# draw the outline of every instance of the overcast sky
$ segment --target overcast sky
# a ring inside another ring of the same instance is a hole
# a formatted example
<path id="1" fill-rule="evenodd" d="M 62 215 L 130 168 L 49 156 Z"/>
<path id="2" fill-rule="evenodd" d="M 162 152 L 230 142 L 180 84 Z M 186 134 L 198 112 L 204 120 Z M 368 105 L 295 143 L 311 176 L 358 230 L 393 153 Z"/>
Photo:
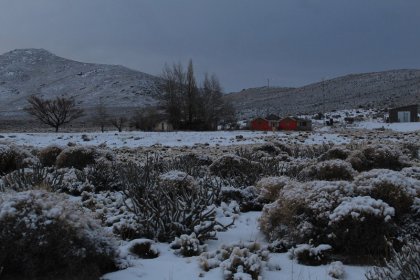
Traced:
<path id="1" fill-rule="evenodd" d="M 284 86 L 298 86 L 350 73 L 366 72 L 405 68 L 420 68 L 420 0 L 205 0 L 0 0 L 0 54 L 18 48 L 44 48 L 60 56 L 80 61 L 122 65 L 159 76 L 164 63 L 181 62 L 185 64 L 192 58 L 199 78 L 204 72 L 215 73 L 220 79 L 225 91 L 236 91 L 245 88 L 265 85 L 269 77 L 271 85 Z"/>

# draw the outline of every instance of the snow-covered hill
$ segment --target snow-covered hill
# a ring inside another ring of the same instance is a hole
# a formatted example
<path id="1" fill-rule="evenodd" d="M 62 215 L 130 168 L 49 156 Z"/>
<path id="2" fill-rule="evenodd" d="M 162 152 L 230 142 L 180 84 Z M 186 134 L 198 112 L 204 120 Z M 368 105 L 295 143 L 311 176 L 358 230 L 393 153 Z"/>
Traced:
<path id="1" fill-rule="evenodd" d="M 232 101 L 238 112 L 241 118 L 246 118 L 274 113 L 280 115 L 310 114 L 320 112 L 356 108 L 360 106 L 380 108 L 419 103 L 420 97 L 420 70 L 392 70 L 392 71 L 358 74 L 354 74 L 336 78 L 298 88 L 256 88 L 244 90 L 240 92 L 226 95 L 226 99 Z"/>
<path id="2" fill-rule="evenodd" d="M 59 57 L 43 49 L 19 49 L 0 55 L 0 116 L 3 118 L 7 117 L 26 116 L 22 110 L 27 103 L 26 98 L 33 94 L 48 98 L 52 98 L 56 96 L 70 96 L 75 98 L 77 102 L 82 108 L 87 109 L 97 106 L 102 98 L 103 105 L 116 112 L 156 104 L 156 98 L 161 92 L 161 79 L 148 74 L 126 68 L 122 66 L 87 63 L 78 62 Z M 85 110 L 89 112 L 93 110 Z"/>

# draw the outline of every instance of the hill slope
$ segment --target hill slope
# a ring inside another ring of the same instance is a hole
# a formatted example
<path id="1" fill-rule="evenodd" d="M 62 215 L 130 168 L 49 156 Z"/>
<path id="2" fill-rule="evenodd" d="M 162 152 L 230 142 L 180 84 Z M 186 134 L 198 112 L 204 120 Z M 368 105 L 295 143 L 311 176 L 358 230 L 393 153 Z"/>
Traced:
<path id="1" fill-rule="evenodd" d="M 22 110 L 27 104 L 26 97 L 35 94 L 48 99 L 57 96 L 65 96 L 74 97 L 77 103 L 89 113 L 102 100 L 104 106 L 116 113 L 140 107 L 156 104 L 156 98 L 160 93 L 161 79 L 151 75 L 119 66 L 77 62 L 59 57 L 43 49 L 19 49 L 0 55 L 0 117 L 22 117 L 26 115 Z"/>
<path id="2" fill-rule="evenodd" d="M 257 116 L 263 116 L 269 113 L 273 113 L 281 115 L 308 114 L 326 111 L 354 108 L 361 106 L 370 107 L 390 107 L 416 103 L 420 103 L 420 70 L 393 70 L 381 72 L 358 74 L 354 74 L 336 78 L 298 88 L 275 88 L 267 90 L 267 88 L 257 88 L 245 90 L 237 93 L 232 93 L 225 96 L 226 99 L 232 101 L 240 116 L 246 118 Z"/>

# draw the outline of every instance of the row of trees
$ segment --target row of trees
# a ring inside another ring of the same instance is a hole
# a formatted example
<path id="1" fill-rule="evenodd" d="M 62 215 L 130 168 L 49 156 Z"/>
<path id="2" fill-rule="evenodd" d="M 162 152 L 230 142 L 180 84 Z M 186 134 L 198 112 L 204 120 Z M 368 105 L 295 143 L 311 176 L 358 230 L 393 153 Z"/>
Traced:
<path id="1" fill-rule="evenodd" d="M 147 130 L 152 130 L 159 120 L 165 119 L 176 129 L 199 130 L 216 130 L 219 123 L 230 123 L 234 121 L 235 113 L 232 105 L 224 101 L 222 90 L 219 81 L 215 75 L 210 76 L 206 74 L 200 88 L 197 84 L 194 73 L 192 61 L 190 60 L 186 71 L 181 64 L 175 64 L 171 67 L 167 65 L 164 68 L 162 76 L 164 83 L 164 90 L 162 106 L 139 110 L 131 119 L 130 125 L 136 129 Z M 84 115 L 83 110 L 76 107 L 75 101 L 73 99 L 62 97 L 50 100 L 45 100 L 36 96 L 31 96 L 28 99 L 29 106 L 24 109 L 43 123 L 55 128 L 56 133 L 61 125 L 68 123 Z M 128 121 L 126 117 L 110 118 L 107 113 L 104 105 L 101 100 L 96 109 L 95 116 L 95 121 L 101 128 L 102 133 L 106 125 L 111 124 L 120 131 Z"/>
<path id="2" fill-rule="evenodd" d="M 208 130 L 213 130 L 217 129 L 217 125 L 222 122 L 233 122 L 235 115 L 233 106 L 223 100 L 223 94 L 219 81 L 215 75 L 210 76 L 206 74 L 202 83 L 201 87 L 198 87 L 194 73 L 192 60 L 190 60 L 186 71 L 180 63 L 171 66 L 165 65 L 162 76 L 164 80 L 164 109 L 168 117 L 168 119 L 175 129 Z"/>

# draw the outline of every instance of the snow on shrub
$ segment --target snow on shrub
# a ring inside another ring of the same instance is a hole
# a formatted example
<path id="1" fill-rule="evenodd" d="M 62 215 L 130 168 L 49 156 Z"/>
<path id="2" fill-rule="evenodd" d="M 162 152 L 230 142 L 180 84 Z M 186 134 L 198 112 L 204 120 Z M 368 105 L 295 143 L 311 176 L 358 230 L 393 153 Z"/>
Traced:
<path id="1" fill-rule="evenodd" d="M 18 148 L 14 146 L 4 145 L 5 144 L 0 144 L 0 175 L 6 174 L 19 168 L 24 167 L 24 159 L 29 156 L 28 155 L 24 155 L 26 154 Z"/>
<path id="2" fill-rule="evenodd" d="M 307 265 L 316 266 L 328 263 L 330 258 L 328 254 L 332 249 L 331 245 L 326 244 L 322 244 L 315 247 L 311 244 L 300 244 L 295 247 L 289 250 L 289 254 L 290 258 L 295 259 L 301 264 Z"/>
<path id="3" fill-rule="evenodd" d="M 145 259 L 153 259 L 158 257 L 160 253 L 159 254 L 159 250 L 155 247 L 155 243 L 153 240 L 145 239 L 136 239 L 129 242 L 129 252 L 135 255 L 140 258 Z"/>
<path id="4" fill-rule="evenodd" d="M 229 245 L 222 245 L 220 249 L 212 252 L 205 252 L 200 255 L 200 266 L 205 272 L 215 268 L 220 267 L 223 271 L 224 279 L 234 280 L 235 279 L 247 279 L 258 280 L 260 276 L 262 268 L 267 265 L 267 263 L 269 256 L 269 252 L 257 242 L 252 242 L 248 243 L 244 243 Z"/>
<path id="5" fill-rule="evenodd" d="M 63 168 L 67 167 L 69 168 L 73 167 L 80 170 L 84 169 L 88 165 L 95 163 L 95 158 L 97 154 L 94 148 L 90 147 L 75 146 L 73 147 L 68 147 L 63 150 L 58 156 L 56 160 L 56 164 L 58 168 Z"/>
<path id="6" fill-rule="evenodd" d="M 377 199 L 383 200 L 391 206 L 395 208 L 398 217 L 410 211 L 410 207 L 413 205 L 414 198 L 420 196 L 420 181 L 403 175 L 402 173 L 390 170 L 382 169 L 375 169 L 370 171 L 362 173 L 356 177 L 354 182 L 355 186 L 355 191 L 360 195 L 367 195 Z"/>
<path id="7" fill-rule="evenodd" d="M 55 146 L 49 146 L 42 149 L 38 152 L 38 157 L 42 165 L 47 167 L 54 166 L 56 162 L 58 155 L 61 153 L 63 149 L 61 147 Z"/>
<path id="8" fill-rule="evenodd" d="M 336 250 L 343 253 L 348 256 L 369 256 L 378 257 L 387 255 L 389 247 L 388 239 L 392 238 L 394 229 L 393 218 L 395 214 L 395 209 L 391 207 L 386 203 L 381 200 L 377 200 L 367 196 L 359 197 L 348 198 L 335 208 L 329 217 L 330 220 L 332 244 Z"/>
<path id="9" fill-rule="evenodd" d="M 23 191 L 34 189 L 41 189 L 53 191 L 59 189 L 62 183 L 63 176 L 57 172 L 49 170 L 48 168 L 44 168 L 39 165 L 32 168 L 25 168 L 16 170 L 4 176 L 2 180 L 3 181 L 2 186 L 4 190 Z"/>
<path id="10" fill-rule="evenodd" d="M 280 176 L 282 177 L 265 177 L 259 180 L 256 184 L 256 186 L 259 190 L 260 191 L 259 198 L 260 199 L 265 202 L 272 202 L 276 200 L 278 198 L 279 192 L 290 180 L 290 178 L 285 176 Z"/>
<path id="11" fill-rule="evenodd" d="M 112 192 L 108 191 L 99 193 L 85 192 L 82 193 L 81 198 L 83 206 L 91 210 L 96 216 L 96 218 L 102 221 L 103 226 L 111 228 L 113 233 L 118 235 L 123 239 L 131 239 L 141 237 L 141 226 L 140 226 L 136 215 L 128 208 L 133 207 L 131 200 L 127 199 L 121 192 Z"/>
<path id="12" fill-rule="evenodd" d="M 184 172 L 177 170 L 172 170 L 167 172 L 160 175 L 159 174 L 160 185 L 167 188 L 170 188 L 177 192 L 189 191 L 193 191 L 193 189 L 197 187 L 198 184 L 196 180 L 191 176 Z"/>
<path id="13" fill-rule="evenodd" d="M 365 275 L 367 280 L 409 280 L 420 279 L 420 244 L 418 240 L 411 240 L 408 244 L 403 246 L 399 253 L 394 250 L 391 251 L 391 257 L 389 261 L 386 261 L 385 265 L 381 267 L 376 266 L 369 270 Z"/>
<path id="14" fill-rule="evenodd" d="M 93 188 L 94 192 L 107 191 L 120 191 L 122 187 L 121 186 L 121 181 L 119 177 L 117 165 L 114 161 L 110 161 L 102 159 L 98 159 L 94 164 L 90 165 L 83 170 L 87 180 Z"/>
<path id="15" fill-rule="evenodd" d="M 274 203 L 265 205 L 260 220 L 260 225 L 261 229 L 271 241 L 284 239 L 288 243 L 306 243 L 312 238 L 325 242 L 325 234 L 330 212 L 346 198 L 353 195 L 353 185 L 345 181 L 315 181 L 302 183 L 291 181 L 280 191 L 278 199 Z"/>
<path id="16" fill-rule="evenodd" d="M 190 234 L 194 232 L 199 240 L 203 240 L 216 237 L 215 227 L 219 225 L 215 218 L 215 203 L 219 202 L 220 185 L 216 184 L 211 180 L 201 180 L 196 187 L 191 188 L 187 186 L 181 188 L 168 186 L 158 173 L 146 162 L 146 166 L 139 166 L 132 164 L 121 167 L 120 173 L 123 180 L 123 192 L 130 201 L 132 206 L 128 209 L 137 216 L 137 220 L 144 236 L 148 238 L 156 239 L 162 241 L 170 241 L 183 234 Z"/>
<path id="17" fill-rule="evenodd" d="M 201 245 L 199 240 L 196 237 L 195 233 L 191 233 L 190 235 L 184 234 L 179 237 L 175 237 L 175 241 L 171 242 L 170 247 L 175 250 L 176 253 L 185 257 L 197 256 L 206 250 L 206 245 Z"/>
<path id="18" fill-rule="evenodd" d="M 407 167 L 402 169 L 401 172 L 404 176 L 413 178 L 419 180 L 420 180 L 420 167 Z"/>
<path id="19" fill-rule="evenodd" d="M 262 165 L 258 162 L 254 161 L 235 155 L 229 154 L 231 155 L 224 155 L 214 161 L 209 167 L 211 173 L 224 179 L 231 180 L 236 183 L 242 187 L 250 186 L 254 184 L 256 180 L 258 180 L 260 175 L 263 171 Z"/>
<path id="20" fill-rule="evenodd" d="M 335 261 L 330 264 L 327 271 L 328 275 L 332 277 L 334 279 L 344 279 L 345 277 L 345 271 L 343 263 L 340 261 Z"/>
<path id="21" fill-rule="evenodd" d="M 375 145 L 369 145 L 364 148 L 360 150 L 353 151 L 347 160 L 349 161 L 355 170 L 360 171 L 364 171 L 373 169 L 378 168 L 384 168 L 394 170 L 401 170 L 406 164 L 402 160 L 402 155 L 397 147 L 388 146 L 380 144 Z"/>
<path id="22" fill-rule="evenodd" d="M 316 164 L 303 169 L 299 175 L 299 177 L 308 180 L 326 180 L 330 181 L 339 180 L 352 180 L 354 175 L 355 175 L 355 171 L 352 167 L 348 162 L 338 159 L 330 160 L 320 162 Z"/>
<path id="23" fill-rule="evenodd" d="M 67 275 L 72 276 L 68 279 L 96 279 L 104 273 L 115 269 L 114 258 L 115 254 L 113 241 L 91 217 L 89 212 L 85 211 L 77 204 L 70 202 L 68 198 L 62 195 L 37 190 L 17 193 L 4 194 L 0 198 L 0 254 L 0 266 L 3 270 L 2 275 L 11 279 L 54 279 Z"/>
<path id="24" fill-rule="evenodd" d="M 344 160 L 350 155 L 351 151 L 348 149 L 344 147 L 333 147 L 319 157 L 320 162 L 321 161 L 337 159 Z"/>
<path id="25" fill-rule="evenodd" d="M 239 204 L 241 212 L 258 211 L 262 210 L 263 204 L 259 198 L 259 191 L 255 186 L 251 186 L 244 188 L 238 188 L 231 186 L 222 186 L 220 195 L 221 197 L 221 201 L 229 203 L 233 201 L 237 202 Z"/>

